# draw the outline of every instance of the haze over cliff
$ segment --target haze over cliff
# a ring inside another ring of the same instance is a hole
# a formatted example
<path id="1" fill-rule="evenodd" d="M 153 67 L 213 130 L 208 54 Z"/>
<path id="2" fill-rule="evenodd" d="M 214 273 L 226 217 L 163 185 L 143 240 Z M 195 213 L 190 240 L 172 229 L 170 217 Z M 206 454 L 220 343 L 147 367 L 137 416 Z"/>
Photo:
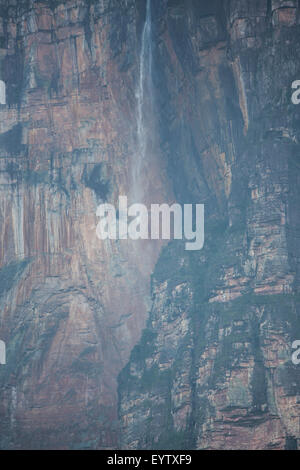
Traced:
<path id="1" fill-rule="evenodd" d="M 300 340 L 299 301 L 300 175 L 299 171 L 300 107 L 292 103 L 292 83 L 300 78 L 300 8 L 298 0 L 269 0 L 0 0 L 0 79 L 6 84 L 6 104 L 0 104 L 0 339 L 6 343 L 6 365 L 0 365 L 0 448 L 11 449 L 173 449 L 268 449 L 299 448 L 300 428 L 299 390 L 300 366 L 291 362 L 293 340 Z M 158 240 L 99 240 L 96 235 L 98 204 L 107 202 L 116 205 L 120 195 L 127 195 L 129 202 L 205 204 L 205 242 L 203 250 L 188 252 L 180 240 L 163 243 Z"/>

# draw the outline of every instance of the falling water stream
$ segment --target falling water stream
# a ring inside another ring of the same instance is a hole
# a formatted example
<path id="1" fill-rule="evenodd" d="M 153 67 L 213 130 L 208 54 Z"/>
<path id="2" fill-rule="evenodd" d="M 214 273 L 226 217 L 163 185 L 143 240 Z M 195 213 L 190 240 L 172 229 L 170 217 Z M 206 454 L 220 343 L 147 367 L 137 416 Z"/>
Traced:
<path id="1" fill-rule="evenodd" d="M 143 197 L 141 174 L 146 161 L 147 147 L 150 129 L 148 125 L 151 121 L 152 101 L 152 35 L 151 12 L 151 0 L 147 0 L 146 11 L 146 17 L 143 29 L 141 43 L 139 67 L 139 77 L 136 95 L 137 99 L 137 155 L 134 167 L 134 177 L 135 197 Z"/>

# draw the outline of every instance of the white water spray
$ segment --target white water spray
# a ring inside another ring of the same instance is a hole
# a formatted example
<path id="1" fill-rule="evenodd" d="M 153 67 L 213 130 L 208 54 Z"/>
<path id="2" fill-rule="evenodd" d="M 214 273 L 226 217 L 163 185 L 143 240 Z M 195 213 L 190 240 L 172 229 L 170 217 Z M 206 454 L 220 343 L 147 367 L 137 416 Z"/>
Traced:
<path id="1" fill-rule="evenodd" d="M 146 16 L 145 23 L 143 28 L 141 44 L 140 57 L 139 78 L 136 96 L 137 98 L 137 135 L 138 153 L 134 170 L 134 186 L 137 188 L 135 196 L 141 196 L 141 174 L 145 161 L 147 151 L 148 133 L 150 130 L 148 125 L 151 120 L 152 88 L 152 35 L 151 12 L 151 0 L 147 0 L 146 11 Z"/>

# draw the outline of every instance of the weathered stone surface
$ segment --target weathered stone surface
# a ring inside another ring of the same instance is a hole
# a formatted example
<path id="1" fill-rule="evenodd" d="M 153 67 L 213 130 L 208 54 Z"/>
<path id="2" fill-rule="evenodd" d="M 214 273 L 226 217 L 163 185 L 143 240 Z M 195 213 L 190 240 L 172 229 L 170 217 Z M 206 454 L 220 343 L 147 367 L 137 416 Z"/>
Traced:
<path id="1" fill-rule="evenodd" d="M 210 13 L 226 30 L 218 42 L 204 45 L 197 51 L 193 49 L 198 9 L 196 3 L 191 2 L 183 15 L 173 25 L 171 6 L 160 30 L 163 37 L 157 51 L 157 59 L 166 88 L 159 93 L 162 108 L 167 122 L 162 129 L 162 137 L 166 143 L 170 172 L 173 176 L 176 197 L 182 201 L 204 201 L 206 205 L 206 238 L 204 250 L 199 253 L 185 253 L 181 245 L 174 242 L 165 249 L 158 262 L 153 278 L 153 303 L 147 327 L 141 341 L 133 351 L 129 363 L 119 376 L 120 409 L 123 448 L 271 449 L 296 448 L 300 440 L 299 417 L 299 391 L 300 369 L 291 362 L 291 342 L 299 336 L 299 218 L 296 211 L 299 200 L 299 109 L 291 103 L 291 83 L 299 76 L 298 2 L 245 1 L 223 1 L 224 11 L 219 16 L 221 5 L 213 1 Z M 175 32 L 180 29 L 185 31 L 189 48 L 183 55 Z M 184 21 L 188 17 L 193 18 L 188 27 Z M 194 61 L 185 59 L 189 53 Z"/>
<path id="2" fill-rule="evenodd" d="M 300 78 L 299 6 L 297 1 L 237 0 L 186 1 L 152 0 L 152 29 L 153 113 L 148 112 L 149 149 L 140 177 L 145 202 L 205 203 L 205 247 L 201 252 L 187 253 L 180 242 L 172 242 L 159 254 L 162 244 L 149 242 L 100 242 L 96 237 L 96 207 L 102 201 L 115 203 L 121 194 L 133 198 L 133 177 L 137 156 L 137 89 L 141 33 L 145 17 L 144 0 L 0 0 L 0 78 L 6 82 L 6 105 L 0 105 L 0 338 L 7 343 L 7 364 L 0 367 L 0 448 L 135 448 L 278 449 L 299 447 L 299 367 L 291 364 L 291 341 L 300 338 L 299 305 L 299 204 L 299 108 L 291 103 L 291 83 Z"/>
<path id="3" fill-rule="evenodd" d="M 150 276 L 160 248 L 160 244 L 101 241 L 96 237 L 96 208 L 101 201 L 116 203 L 119 195 L 131 195 L 132 169 L 136 156 L 136 89 L 139 47 L 137 40 L 141 19 L 134 2 L 73 0 L 65 2 L 39 1 L 0 1 L 2 33 L 0 74 L 7 86 L 7 105 L 0 108 L 0 235 L 1 284 L 0 336 L 7 344 L 7 365 L 0 370 L 1 407 L 0 446 L 6 448 L 116 448 L 118 440 L 117 403 L 117 375 L 128 360 L 130 351 L 138 339 L 144 326 L 150 295 Z M 147 171 L 144 194 L 146 201 L 156 185 L 155 202 L 167 201 L 166 188 L 158 159 Z"/>

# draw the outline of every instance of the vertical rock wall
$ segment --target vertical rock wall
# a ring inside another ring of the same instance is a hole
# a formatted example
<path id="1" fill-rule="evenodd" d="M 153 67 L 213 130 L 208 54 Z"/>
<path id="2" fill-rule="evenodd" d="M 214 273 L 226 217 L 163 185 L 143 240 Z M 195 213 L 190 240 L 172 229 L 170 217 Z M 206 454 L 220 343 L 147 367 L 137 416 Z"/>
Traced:
<path id="1" fill-rule="evenodd" d="M 6 84 L 7 104 L 0 108 L 0 337 L 7 344 L 7 365 L 0 368 L 0 440 L 2 448 L 114 448 L 118 441 L 117 398 L 117 375 L 128 359 L 130 351 L 138 339 L 144 325 L 150 297 L 150 274 L 154 266 L 160 244 L 101 241 L 96 237 L 97 205 L 106 201 L 117 205 L 118 195 L 131 195 L 133 169 L 137 152 L 136 92 L 139 70 L 140 36 L 145 14 L 145 8 L 133 1 L 27 1 L 2 0 L 0 4 L 0 77 Z M 144 181 L 155 181 L 157 202 L 166 200 L 163 174 L 151 166 Z"/>
<path id="2" fill-rule="evenodd" d="M 145 0 L 74 0 L 66 1 L 0 0 L 0 79 L 6 83 L 6 104 L 0 104 L 0 337 L 7 345 L 7 364 L 0 367 L 0 448 L 180 448 L 294 448 L 299 446 L 299 368 L 291 363 L 291 342 L 299 337 L 299 108 L 291 103 L 291 83 L 300 78 L 299 6 L 297 1 L 253 0 L 151 0 L 152 97 L 147 119 L 147 159 L 139 172 L 144 202 L 205 203 L 205 247 L 201 252 L 187 253 L 179 241 L 164 247 L 158 259 L 161 243 L 99 241 L 96 236 L 96 208 L 100 202 L 116 203 L 119 195 L 134 195 L 133 181 L 138 155 L 137 93 L 140 73 L 141 40 L 146 14 Z"/>
<path id="3" fill-rule="evenodd" d="M 140 342 L 133 350 L 131 359 L 119 378 L 120 413 L 124 448 L 271 449 L 296 448 L 299 443 L 299 399 L 300 369 L 291 362 L 292 343 L 300 334 L 299 305 L 299 110 L 291 101 L 291 84 L 299 75 L 299 2 L 251 1 L 231 1 L 222 2 L 152 2 L 155 6 L 157 83 L 163 84 L 160 90 L 161 139 L 169 162 L 168 173 L 173 182 L 177 199 L 183 202 L 205 202 L 205 247 L 200 253 L 187 253 L 179 243 L 171 243 L 163 252 L 156 267 L 152 283 L 153 303 L 147 327 Z"/>

